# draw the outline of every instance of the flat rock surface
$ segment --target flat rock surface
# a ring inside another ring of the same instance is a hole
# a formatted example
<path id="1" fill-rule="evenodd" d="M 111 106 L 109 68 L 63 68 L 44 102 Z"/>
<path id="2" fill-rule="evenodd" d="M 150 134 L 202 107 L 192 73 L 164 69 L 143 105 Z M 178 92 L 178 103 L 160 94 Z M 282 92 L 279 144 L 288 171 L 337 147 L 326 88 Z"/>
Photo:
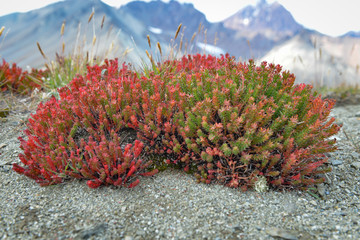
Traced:
<path id="1" fill-rule="evenodd" d="M 355 239 L 360 239 L 360 189 L 359 185 L 360 179 L 359 171 L 360 165 L 359 143 L 360 121 L 360 105 L 336 107 L 332 113 L 344 126 L 337 136 L 339 149 L 330 155 L 329 163 L 334 170 L 326 175 L 326 182 L 305 192 L 298 191 L 284 192 L 269 191 L 261 194 L 251 190 L 246 192 L 218 185 L 197 184 L 194 177 L 179 170 L 167 170 L 152 177 L 142 177 L 138 186 L 133 189 L 106 187 L 91 190 L 84 181 L 76 180 L 53 186 L 41 187 L 32 180 L 16 173 L 12 169 L 11 163 L 19 162 L 18 155 L 21 151 L 17 138 L 23 134 L 24 127 L 23 123 L 29 116 L 30 111 L 14 111 L 5 119 L 0 119 L 0 239 L 175 239 Z"/>

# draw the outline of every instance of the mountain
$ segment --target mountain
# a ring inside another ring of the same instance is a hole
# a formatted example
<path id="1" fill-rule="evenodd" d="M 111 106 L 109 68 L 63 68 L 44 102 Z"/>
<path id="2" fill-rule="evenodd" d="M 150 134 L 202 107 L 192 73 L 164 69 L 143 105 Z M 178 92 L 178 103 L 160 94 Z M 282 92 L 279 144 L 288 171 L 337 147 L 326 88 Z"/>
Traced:
<path id="1" fill-rule="evenodd" d="M 360 83 L 360 38 L 360 33 L 351 32 L 339 38 L 330 37 L 311 30 L 306 29 L 295 21 L 291 14 L 283 6 L 276 2 L 269 4 L 264 0 L 260 0 L 256 6 L 247 6 L 223 21 L 225 27 L 237 31 L 237 36 L 242 37 L 247 36 L 252 48 L 262 49 L 265 53 L 257 57 L 259 63 L 265 61 L 282 65 L 284 70 L 289 70 L 295 74 L 296 78 L 296 82 L 301 82 L 310 83 L 316 85 L 325 85 L 331 87 L 337 87 L 343 83 L 354 85 Z"/>
<path id="2" fill-rule="evenodd" d="M 304 29 L 304 27 L 297 23 L 292 16 L 283 6 L 276 2 L 269 4 L 265 0 L 261 0 L 256 6 L 249 5 L 223 21 L 225 27 L 236 30 L 240 34 L 244 36 L 248 36 L 250 39 L 254 38 L 258 35 L 262 35 L 265 37 L 274 41 L 281 41 L 295 35 Z"/>
<path id="3" fill-rule="evenodd" d="M 147 35 L 149 35 L 154 47 L 158 41 L 165 52 L 169 52 L 172 47 L 179 48 L 181 39 L 183 39 L 183 48 L 181 53 L 192 52 L 209 53 L 217 55 L 228 53 L 242 59 L 255 58 L 261 57 L 277 45 L 284 41 L 284 38 L 279 39 L 272 37 L 268 34 L 272 28 L 279 34 L 284 28 L 276 17 L 270 17 L 283 12 L 287 17 L 286 12 L 279 4 L 271 5 L 264 2 L 254 7 L 245 8 L 245 12 L 252 12 L 253 17 L 250 25 L 254 27 L 251 34 L 251 28 L 246 29 L 236 28 L 234 24 L 232 28 L 226 27 L 228 21 L 215 23 L 208 22 L 205 15 L 194 8 L 193 4 L 182 4 L 173 0 L 167 3 L 158 0 L 150 2 L 132 1 L 118 9 L 113 8 L 103 3 L 99 0 L 67 0 L 47 6 L 43 8 L 25 13 L 16 13 L 0 17 L 0 25 L 6 27 L 9 31 L 0 49 L 0 56 L 11 62 L 16 62 L 21 66 L 29 65 L 33 67 L 37 67 L 43 64 L 44 60 L 37 50 L 36 42 L 39 42 L 48 58 L 54 59 L 55 53 L 61 51 L 62 42 L 65 42 L 67 52 L 74 52 L 79 44 L 82 49 L 94 55 L 105 54 L 111 44 L 119 47 L 119 51 L 108 57 L 121 56 L 126 47 L 132 50 L 127 56 L 126 61 L 139 62 L 141 58 L 146 60 L 145 49 L 149 48 L 147 42 Z M 175 43 L 173 40 L 177 27 L 181 22 L 183 27 Z M 262 27 L 261 23 L 261 15 L 266 13 L 265 18 L 270 21 Z M 60 35 L 60 29 L 64 20 L 66 24 L 64 37 Z M 95 14 L 91 22 L 87 22 L 89 16 L 94 9 Z M 104 14 L 106 18 L 103 29 L 100 25 Z M 95 34 L 97 44 L 92 47 L 92 41 Z M 294 23 L 291 33 L 300 27 Z M 193 42 L 190 41 L 195 32 L 196 36 Z M 287 32 L 285 38 L 290 37 Z M 152 52 L 156 54 L 153 46 Z"/>
<path id="4" fill-rule="evenodd" d="M 259 62 L 266 61 L 282 65 L 283 69 L 287 69 L 294 73 L 296 77 L 296 82 L 302 82 L 320 86 L 337 87 L 342 84 L 357 85 L 360 81 L 360 69 L 359 65 L 360 61 L 360 43 L 359 39 L 347 37 L 346 39 L 330 37 L 306 30 L 280 45 L 275 47 L 268 53 L 259 60 Z"/>
<path id="5" fill-rule="evenodd" d="M 158 0 L 149 2 L 137 1 L 131 2 L 120 8 L 119 13 L 130 13 L 146 25 L 149 31 L 155 34 L 165 42 L 170 42 L 174 35 L 180 22 L 186 27 L 184 32 L 184 39 L 189 41 L 194 33 L 197 33 L 197 37 L 196 42 L 193 47 L 193 51 L 206 52 L 224 53 L 227 52 L 235 56 L 243 59 L 254 58 L 259 58 L 271 50 L 274 46 L 283 42 L 302 30 L 302 26 L 295 22 L 290 13 L 278 3 L 269 4 L 264 0 L 260 2 L 255 6 L 249 6 L 222 22 L 214 23 L 208 22 L 204 14 L 195 9 L 193 5 L 188 3 L 182 4 L 172 0 L 168 4 Z M 203 31 L 199 30 L 199 23 Z M 172 16 L 167 18 L 163 16 Z"/>
<path id="6" fill-rule="evenodd" d="M 176 29 L 181 22 L 188 29 L 186 29 L 191 35 L 193 30 L 198 29 L 199 23 L 206 25 L 206 27 L 211 26 L 206 19 L 205 15 L 194 8 L 193 4 L 187 3 L 182 4 L 176 1 L 171 1 L 167 3 L 160 1 L 142 2 L 144 1 L 132 1 L 125 5 L 120 8 L 119 11 L 120 14 L 127 13 L 131 14 L 144 23 L 151 24 L 153 27 L 161 29 L 164 31 L 171 32 L 172 38 L 173 36 L 172 30 Z M 165 12 L 169 17 L 164 17 Z"/>
<path id="7" fill-rule="evenodd" d="M 350 31 L 345 34 L 340 37 L 347 37 L 360 38 L 360 31 L 358 32 L 352 31 Z"/>
<path id="8" fill-rule="evenodd" d="M 115 9 L 105 4 L 99 0 L 67 0 L 49 5 L 43 8 L 24 13 L 16 13 L 0 17 L 0 25 L 5 27 L 8 32 L 0 48 L 0 57 L 10 62 L 15 62 L 24 67 L 28 65 L 35 67 L 43 66 L 45 61 L 37 49 L 37 42 L 39 42 L 44 52 L 50 59 L 54 59 L 56 52 L 61 53 L 62 49 L 62 42 L 64 42 L 67 53 L 74 52 L 78 52 L 79 50 L 88 51 L 90 56 L 101 55 L 105 55 L 111 46 L 120 47 L 119 51 L 110 51 L 114 54 L 108 57 L 122 56 L 121 55 L 125 48 L 135 48 L 134 43 L 142 49 L 147 45 L 146 38 L 143 37 L 145 29 L 144 25 L 130 14 L 124 13 L 120 16 Z M 138 61 L 138 54 L 133 51 L 127 57 L 128 61 Z M 64 35 L 61 37 L 60 30 L 63 22 L 65 22 L 65 28 Z M 94 11 L 95 13 L 90 23 L 88 23 L 89 16 Z M 106 16 L 103 27 L 100 26 L 104 15 Z M 92 44 L 95 35 L 96 39 L 95 45 Z"/>
<path id="9" fill-rule="evenodd" d="M 193 5 L 188 3 L 180 3 L 176 1 L 171 1 L 167 3 L 160 1 L 142 2 L 144 1 L 132 1 L 120 8 L 118 12 L 121 15 L 125 13 L 129 13 L 134 16 L 140 21 L 145 24 L 148 31 L 147 34 L 151 36 L 155 36 L 163 42 L 170 49 L 170 44 L 180 46 L 181 37 L 183 39 L 183 43 L 187 43 L 188 47 L 187 51 L 196 52 L 202 52 L 211 53 L 216 55 L 223 54 L 227 52 L 231 52 L 235 55 L 240 54 L 241 48 L 237 49 L 232 49 L 231 47 L 233 43 L 240 39 L 235 37 L 235 31 L 225 28 L 222 23 L 212 23 L 208 22 L 205 15 L 199 11 L 195 9 Z M 182 28 L 175 43 L 172 41 L 180 23 L 182 24 Z M 193 42 L 190 42 L 195 32 L 196 36 Z M 186 52 L 184 48 L 182 52 Z M 243 40 L 244 44 L 247 41 Z"/>

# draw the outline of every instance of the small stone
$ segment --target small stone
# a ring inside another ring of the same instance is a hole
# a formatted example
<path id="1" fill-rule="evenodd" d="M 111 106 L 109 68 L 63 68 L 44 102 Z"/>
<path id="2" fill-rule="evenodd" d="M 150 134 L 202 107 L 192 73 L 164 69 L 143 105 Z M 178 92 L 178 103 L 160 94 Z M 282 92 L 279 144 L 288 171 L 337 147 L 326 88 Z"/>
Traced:
<path id="1" fill-rule="evenodd" d="M 141 229 L 140 229 L 136 231 L 136 235 L 139 236 L 144 236 L 145 235 L 145 231 Z"/>
<path id="2" fill-rule="evenodd" d="M 92 228 L 82 230 L 80 234 L 81 238 L 83 239 L 87 239 L 93 236 L 100 235 L 104 233 L 108 227 L 107 224 L 103 223 L 104 224 L 100 224 Z"/>
<path id="3" fill-rule="evenodd" d="M 321 197 L 324 197 L 325 195 L 326 190 L 325 189 L 325 185 L 323 184 L 319 184 L 318 186 L 317 184 L 317 189 L 319 194 L 320 194 Z"/>
<path id="4" fill-rule="evenodd" d="M 355 163 L 351 163 L 351 166 L 356 169 L 359 170 L 360 168 L 360 162 L 353 162 Z"/>
<path id="5" fill-rule="evenodd" d="M 124 240 L 133 240 L 133 237 L 131 236 L 125 236 Z"/>
<path id="6" fill-rule="evenodd" d="M 330 162 L 333 166 L 337 166 L 343 164 L 343 161 L 341 160 L 330 160 Z"/>
<path id="7" fill-rule="evenodd" d="M 335 212 L 335 215 L 344 216 L 346 216 L 348 214 L 344 212 Z"/>
<path id="8" fill-rule="evenodd" d="M 266 229 L 266 233 L 271 236 L 274 237 L 279 237 L 285 239 L 292 240 L 296 240 L 298 239 L 296 235 L 291 232 L 287 230 L 282 229 L 274 227 Z"/>
<path id="9" fill-rule="evenodd" d="M 288 201 L 287 201 L 283 203 L 284 208 L 284 212 L 287 214 L 292 214 L 296 212 L 297 211 L 297 207 L 296 203 Z"/>
<path id="10" fill-rule="evenodd" d="M 233 225 L 233 229 L 236 231 L 239 231 L 243 228 L 239 225 L 235 225 L 234 227 Z"/>
<path id="11" fill-rule="evenodd" d="M 351 155 L 355 160 L 359 160 L 360 158 L 360 154 L 354 151 L 354 152 L 351 153 Z"/>

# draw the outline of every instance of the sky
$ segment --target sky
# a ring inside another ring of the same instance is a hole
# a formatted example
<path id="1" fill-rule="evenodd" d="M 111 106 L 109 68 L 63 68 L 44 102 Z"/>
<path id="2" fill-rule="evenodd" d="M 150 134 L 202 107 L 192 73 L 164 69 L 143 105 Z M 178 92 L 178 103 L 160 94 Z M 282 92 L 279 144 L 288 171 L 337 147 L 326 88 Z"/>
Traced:
<path id="1" fill-rule="evenodd" d="M 346 33 L 349 31 L 360 31 L 360 13 L 359 15 L 360 4 L 360 0 L 276 0 L 281 4 L 290 12 L 298 23 L 306 27 L 331 36 L 338 36 Z M 180 2 L 193 3 L 194 7 L 205 14 L 208 21 L 213 22 L 221 21 L 234 14 L 242 8 L 250 4 L 255 5 L 258 0 L 177 0 Z M 43 7 L 51 3 L 59 1 L 60 0 L 0 0 L 0 16 L 15 12 L 24 12 Z M 128 0 L 102 0 L 107 4 L 115 7 L 119 7 L 131 1 Z M 275 2 L 275 0 L 267 0 L 269 4 Z M 168 0 L 163 1 L 168 2 Z"/>

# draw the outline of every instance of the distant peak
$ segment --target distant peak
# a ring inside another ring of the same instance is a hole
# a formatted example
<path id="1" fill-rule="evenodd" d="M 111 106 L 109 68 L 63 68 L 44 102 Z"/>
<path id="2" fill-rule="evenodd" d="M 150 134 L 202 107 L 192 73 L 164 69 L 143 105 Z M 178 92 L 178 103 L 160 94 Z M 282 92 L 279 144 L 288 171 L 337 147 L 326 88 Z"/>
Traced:
<path id="1" fill-rule="evenodd" d="M 265 0 L 258 0 L 257 2 L 257 6 L 261 6 L 268 5 L 267 1 Z"/>

